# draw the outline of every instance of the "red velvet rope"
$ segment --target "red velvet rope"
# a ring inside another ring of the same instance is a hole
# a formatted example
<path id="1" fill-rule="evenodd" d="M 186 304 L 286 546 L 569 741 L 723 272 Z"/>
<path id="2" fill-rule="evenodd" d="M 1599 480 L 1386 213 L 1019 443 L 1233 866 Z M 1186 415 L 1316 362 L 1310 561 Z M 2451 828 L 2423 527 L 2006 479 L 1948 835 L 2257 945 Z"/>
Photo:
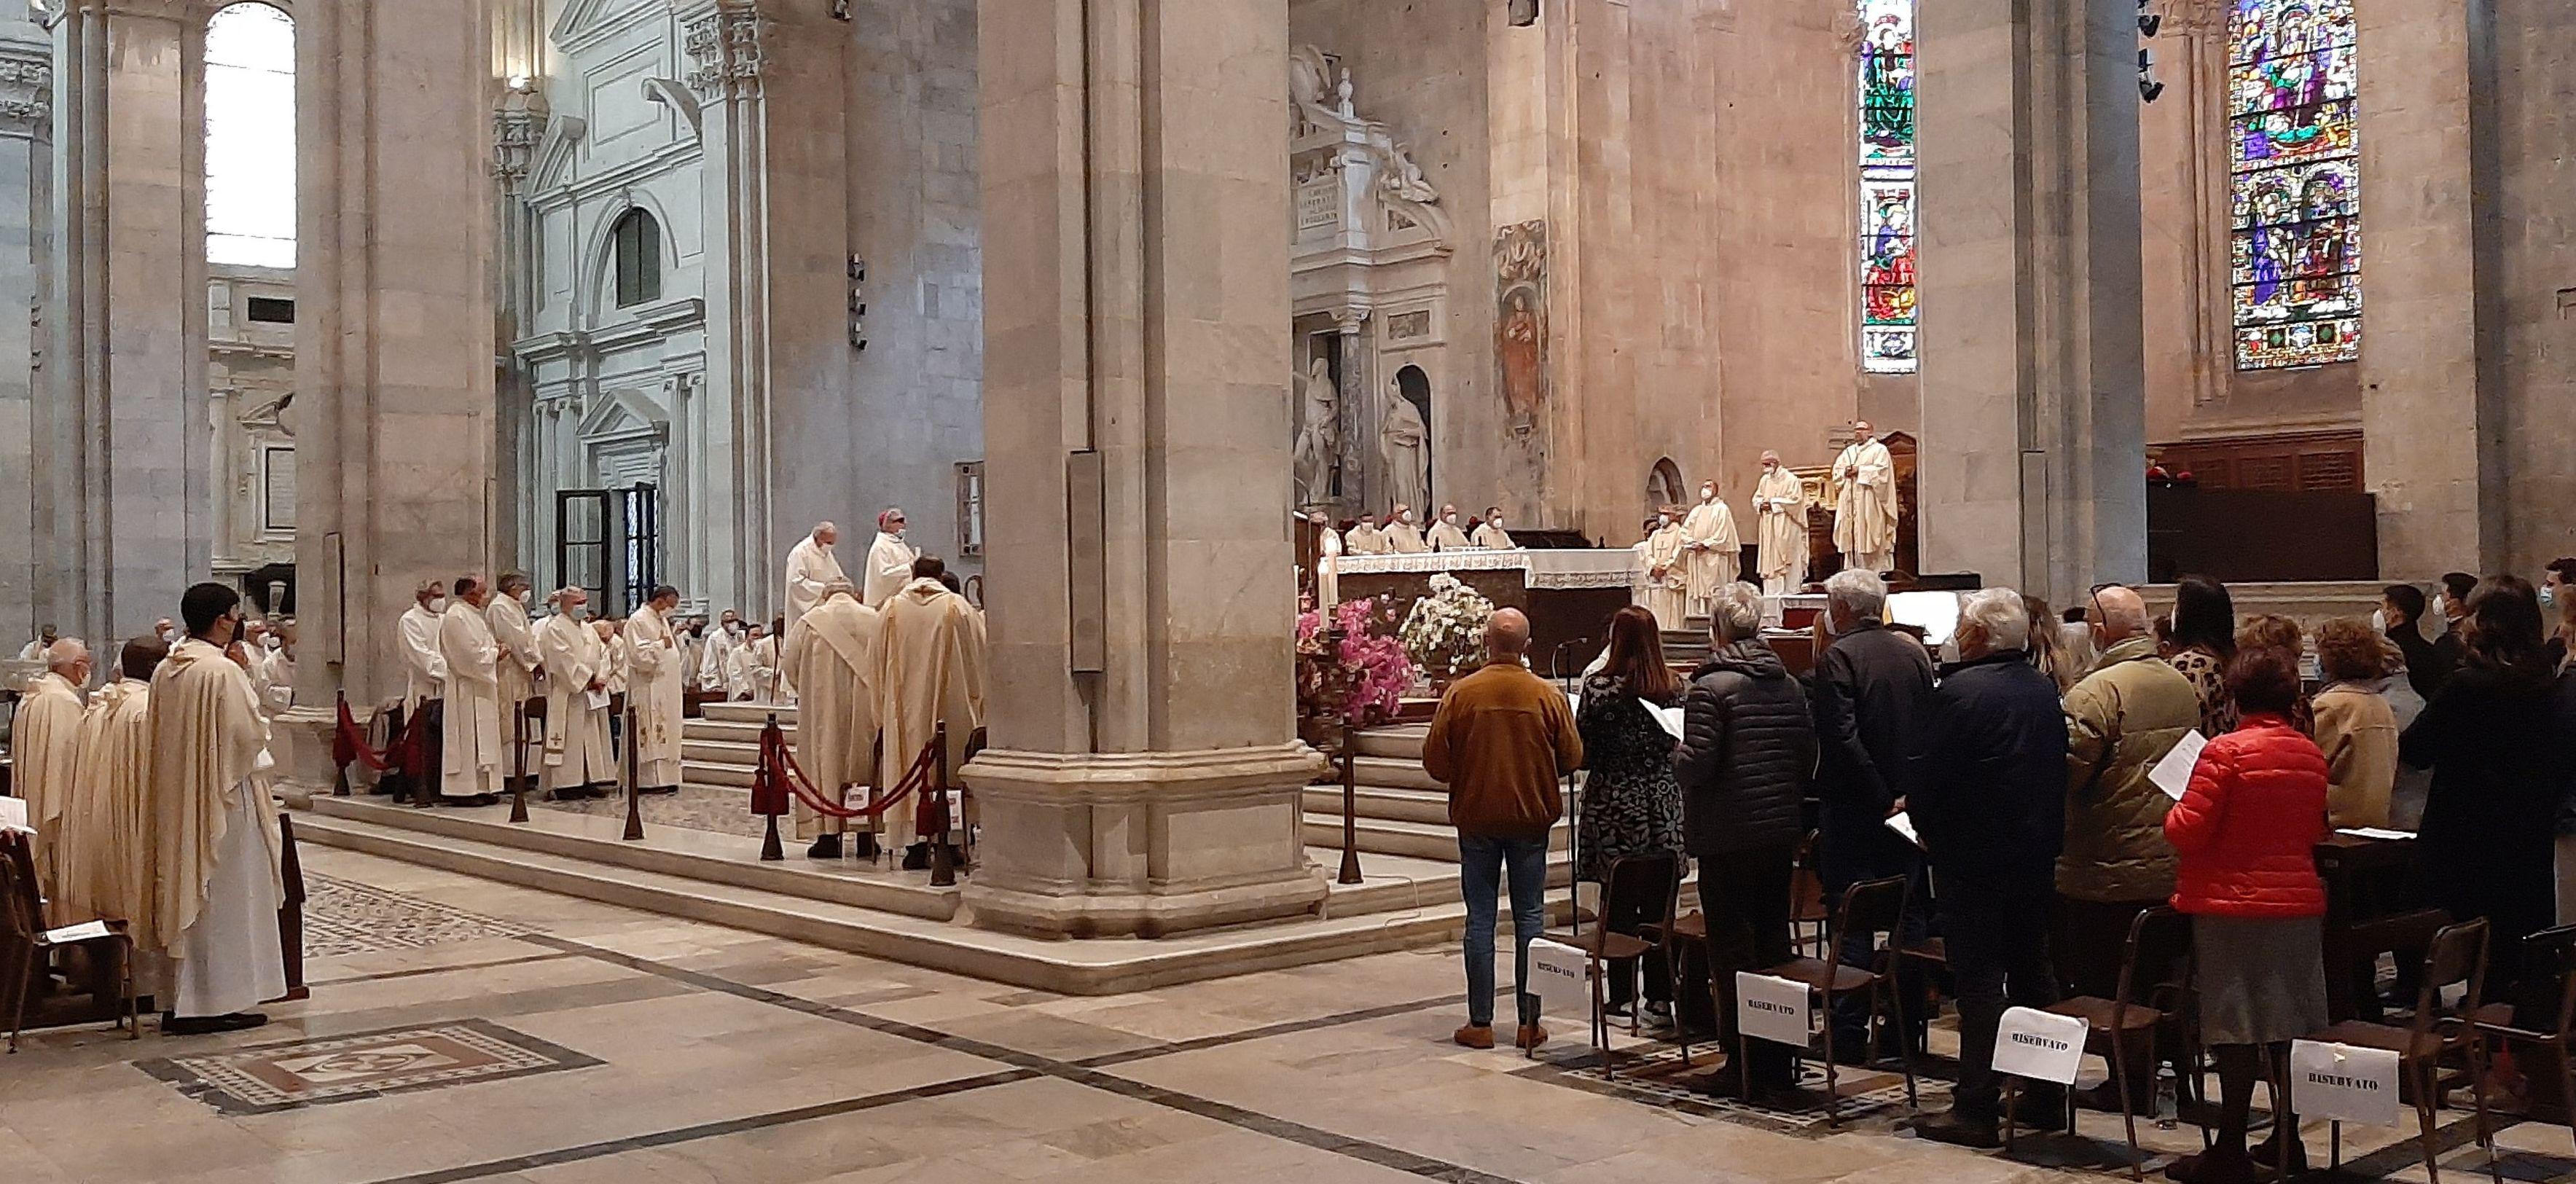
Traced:
<path id="1" fill-rule="evenodd" d="M 381 773 L 391 770 L 399 761 L 408 769 L 421 742 L 425 719 L 425 712 L 413 711 L 402 734 L 395 737 L 381 754 L 366 743 L 364 731 L 355 721 L 345 697 L 341 696 L 337 703 L 337 718 L 333 743 L 333 755 L 336 765 L 343 769 L 353 763 L 363 764 L 371 771 Z"/>
<path id="2" fill-rule="evenodd" d="M 878 817 L 927 783 L 937 755 L 935 745 L 927 746 L 895 787 L 872 797 L 863 805 L 847 806 L 829 800 L 813 787 L 810 779 L 801 769 L 784 739 L 782 730 L 773 722 L 763 729 L 760 764 L 755 780 L 754 812 L 758 814 L 785 813 L 786 802 L 777 791 L 782 787 L 820 815 L 837 818 Z"/>

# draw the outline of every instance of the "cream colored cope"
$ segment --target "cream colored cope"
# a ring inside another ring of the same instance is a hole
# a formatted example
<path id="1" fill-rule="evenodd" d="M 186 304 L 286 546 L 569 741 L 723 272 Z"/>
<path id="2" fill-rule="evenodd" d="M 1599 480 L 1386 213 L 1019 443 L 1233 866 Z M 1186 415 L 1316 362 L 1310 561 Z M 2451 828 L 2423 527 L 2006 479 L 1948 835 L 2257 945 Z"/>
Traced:
<path id="1" fill-rule="evenodd" d="M 503 652 L 479 608 L 461 598 L 452 600 L 441 621 L 439 644 L 448 674 L 442 685 L 443 710 L 440 760 L 443 796 L 460 797 L 499 793 L 509 768 L 504 721 L 506 711 L 498 678 Z"/>
<path id="2" fill-rule="evenodd" d="M 845 786 L 870 784 L 877 772 L 871 764 L 878 734 L 876 681 L 880 676 L 881 613 L 861 603 L 844 580 L 826 593 L 820 603 L 789 627 L 782 662 L 786 678 L 800 689 L 795 752 L 799 764 L 818 792 L 846 803 Z M 794 812 L 797 837 L 805 839 L 848 830 L 848 820 L 821 816 L 798 800 Z"/>
<path id="3" fill-rule="evenodd" d="M 982 615 L 962 597 L 945 589 L 937 579 L 924 577 L 906 586 L 881 613 L 877 721 L 883 733 L 880 785 L 890 787 L 898 783 L 944 721 L 948 729 L 947 759 L 951 776 L 962 765 L 967 741 L 984 720 L 985 653 L 986 641 Z M 885 827 L 893 844 L 906 847 L 916 838 L 910 805 L 890 812 Z"/>
<path id="4" fill-rule="evenodd" d="M 40 888 L 49 898 L 60 892 L 61 832 L 64 816 L 77 796 L 79 736 L 87 708 L 79 690 L 61 672 L 49 671 L 32 679 L 14 717 L 12 739 L 14 793 L 25 799 L 30 825 L 38 832 L 33 846 Z"/>

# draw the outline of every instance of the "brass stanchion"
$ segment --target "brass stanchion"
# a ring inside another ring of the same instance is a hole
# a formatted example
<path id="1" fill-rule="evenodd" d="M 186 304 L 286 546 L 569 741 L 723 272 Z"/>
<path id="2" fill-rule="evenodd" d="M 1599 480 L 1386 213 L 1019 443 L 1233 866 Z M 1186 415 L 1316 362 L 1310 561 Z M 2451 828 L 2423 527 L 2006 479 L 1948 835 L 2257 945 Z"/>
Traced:
<path id="1" fill-rule="evenodd" d="M 1341 766 L 1344 810 L 1342 858 L 1336 882 L 1345 885 L 1356 885 L 1364 882 L 1356 846 L 1356 734 L 1346 719 L 1342 725 L 1340 762 Z"/>
<path id="2" fill-rule="evenodd" d="M 630 697 L 624 715 L 626 735 L 627 811 L 623 841 L 641 841 L 645 837 L 643 824 L 640 814 L 640 774 L 637 758 L 638 744 L 636 728 L 636 714 Z"/>
<path id="3" fill-rule="evenodd" d="M 514 705 L 513 718 L 512 762 L 514 772 L 511 785 L 512 803 L 508 822 L 515 824 L 524 824 L 530 821 L 526 799 L 526 792 L 528 776 L 525 757 L 527 706 L 526 699 L 521 699 Z"/>

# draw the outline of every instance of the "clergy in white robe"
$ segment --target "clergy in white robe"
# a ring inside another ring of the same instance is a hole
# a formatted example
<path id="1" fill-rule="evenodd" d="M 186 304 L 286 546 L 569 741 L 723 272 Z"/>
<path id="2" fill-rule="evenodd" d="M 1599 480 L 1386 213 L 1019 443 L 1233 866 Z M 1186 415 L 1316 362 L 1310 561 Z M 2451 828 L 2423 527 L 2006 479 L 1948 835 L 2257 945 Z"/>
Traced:
<path id="1" fill-rule="evenodd" d="M 246 671 L 224 654 L 240 622 L 238 594 L 218 583 L 192 587 L 181 601 L 188 635 L 159 667 L 150 686 L 148 716 L 152 750 L 151 873 L 157 899 L 149 930 L 137 940 L 168 952 L 174 964 L 163 1033 L 192 1034 L 257 1026 L 266 1018 L 247 1009 L 286 992 L 278 913 L 285 902 L 276 812 L 258 772 L 270 766 L 266 734 Z"/>
<path id="2" fill-rule="evenodd" d="M 681 779 L 684 673 L 680 668 L 677 643 L 666 616 L 677 609 L 678 591 L 666 586 L 654 589 L 651 599 L 628 618 L 623 634 L 628 647 L 628 696 L 636 730 L 634 779 L 641 790 L 649 792 L 676 792 Z"/>
<path id="3" fill-rule="evenodd" d="M 1864 421 L 1855 425 L 1856 440 L 1839 454 L 1830 473 L 1835 500 L 1834 542 L 1849 568 L 1885 573 L 1895 567 L 1895 543 L 1900 511 L 1891 455 L 1885 445 L 1871 436 L 1871 425 Z"/>
<path id="4" fill-rule="evenodd" d="M 910 581 L 912 565 L 919 553 L 903 536 L 908 521 L 900 508 L 889 508 L 878 517 L 879 531 L 869 553 L 862 588 L 862 598 L 869 606 L 881 608 Z"/>
<path id="5" fill-rule="evenodd" d="M 1316 608 L 1329 619 L 1335 605 L 1339 604 L 1338 585 L 1338 568 L 1344 548 L 1340 535 L 1334 530 L 1324 512 L 1315 510 L 1309 516 L 1316 529 L 1318 552 L 1314 575 Z"/>
<path id="6" fill-rule="evenodd" d="M 441 619 L 440 650 L 448 675 L 442 686 L 443 714 L 442 775 L 439 791 L 445 802 L 485 804 L 497 799 L 509 770 L 505 705 L 497 671 L 504 655 L 485 619 L 485 609 L 493 596 L 489 583 L 470 575 L 456 581 L 455 595 Z"/>
<path id="7" fill-rule="evenodd" d="M 57 919 L 68 924 L 97 919 L 126 920 L 137 943 L 136 994 L 157 996 L 167 990 L 165 959 L 144 941 L 152 929 L 157 900 L 149 874 L 148 840 L 152 796 L 149 680 L 168 651 L 156 637 L 128 641 L 121 654 L 121 678 L 99 690 L 81 727 L 78 789 L 63 819 L 61 883 Z"/>
<path id="8" fill-rule="evenodd" d="M 1470 541 L 1473 546 L 1483 549 L 1500 550 L 1516 549 L 1517 544 L 1506 529 L 1503 510 L 1499 507 L 1488 507 L 1483 520 L 1471 534 Z"/>
<path id="9" fill-rule="evenodd" d="M 1781 464 L 1776 452 L 1763 452 L 1763 472 L 1754 492 L 1757 521 L 1758 566 L 1765 595 L 1775 599 L 1801 591 L 1805 583 L 1809 545 L 1807 503 L 1801 478 Z"/>
<path id="10" fill-rule="evenodd" d="M 253 667 L 254 687 L 261 697 L 263 712 L 271 717 L 293 706 L 296 674 L 297 633 L 294 621 L 282 620 L 275 624 L 270 635 L 274 643 L 265 656 L 254 660 Z"/>
<path id="11" fill-rule="evenodd" d="M 787 678 L 799 688 L 799 712 L 794 747 L 795 758 L 818 792 L 846 804 L 850 785 L 868 786 L 875 778 L 876 703 L 881 615 L 860 602 L 852 584 L 844 578 L 828 584 L 817 606 L 789 626 L 782 664 Z M 808 854 L 818 858 L 838 858 L 841 838 L 851 820 L 822 816 L 798 800 L 793 811 L 797 838 L 813 841 Z"/>
<path id="12" fill-rule="evenodd" d="M 1392 546 L 1380 526 L 1375 515 L 1365 513 L 1360 515 L 1356 523 L 1346 534 L 1344 540 L 1344 553 L 1362 556 L 1387 554 L 1392 552 Z"/>
<path id="13" fill-rule="evenodd" d="M 694 666 L 690 667 L 694 686 L 709 693 L 724 694 L 727 690 L 732 655 L 744 642 L 744 626 L 737 611 L 728 609 L 722 614 L 717 627 L 705 640 L 703 650 Z"/>
<path id="14" fill-rule="evenodd" d="M 584 617 L 588 604 L 587 593 L 578 588 L 565 588 L 555 598 L 558 611 L 537 627 L 537 643 L 544 669 L 546 715 L 541 741 L 540 773 L 544 788 L 556 799 L 597 796 L 601 788 L 619 783 L 618 758 L 610 730 L 611 652 L 607 640 Z"/>
<path id="15" fill-rule="evenodd" d="M 1700 501 L 1683 520 L 1686 553 L 1684 565 L 1688 611 L 1693 616 L 1708 616 L 1718 591 L 1740 580 L 1741 540 L 1731 506 L 1719 497 L 1715 482 L 1704 482 L 1700 489 Z"/>
<path id="16" fill-rule="evenodd" d="M 591 626 L 609 652 L 606 679 L 611 696 L 622 696 L 629 690 L 630 647 L 618 621 L 603 618 L 591 622 Z"/>
<path id="17" fill-rule="evenodd" d="M 1430 529 L 1426 541 L 1433 550 L 1445 552 L 1471 549 L 1471 543 L 1464 529 L 1462 516 L 1455 505 L 1443 505 L 1439 516 Z"/>
<path id="18" fill-rule="evenodd" d="M 823 589 L 829 584 L 846 578 L 833 550 L 838 538 L 837 525 L 827 521 L 816 525 L 807 537 L 796 544 L 787 557 L 784 617 L 791 624 L 821 600 Z"/>
<path id="19" fill-rule="evenodd" d="M 446 607 L 445 591 L 434 581 L 422 585 L 415 591 L 415 604 L 403 613 L 399 622 L 399 638 L 404 657 L 405 685 L 403 708 L 406 713 L 416 710 L 422 703 L 438 699 L 446 677 L 445 663 L 439 645 L 442 618 Z"/>
<path id="20" fill-rule="evenodd" d="M 525 605 L 531 584 L 525 575 L 513 572 L 503 575 L 496 586 L 497 593 L 484 608 L 485 620 L 500 651 L 496 664 L 502 732 L 505 745 L 520 737 L 526 748 L 522 764 L 509 761 L 506 748 L 503 776 L 517 776 L 522 768 L 532 781 L 538 774 L 542 756 L 541 739 L 531 724 L 524 732 L 515 716 L 521 706 L 537 695 L 542 660 Z"/>
<path id="21" fill-rule="evenodd" d="M 47 650 L 59 639 L 56 627 L 47 624 L 41 630 L 38 636 L 21 648 L 17 655 L 18 660 L 24 662 L 40 662 L 44 660 Z"/>
<path id="22" fill-rule="evenodd" d="M 1410 506 L 1398 505 L 1384 530 L 1388 552 L 1398 554 L 1426 554 L 1430 549 L 1414 519 Z"/>
<path id="23" fill-rule="evenodd" d="M 940 723 L 946 723 L 948 768 L 953 782 L 972 732 L 983 724 L 986 639 L 981 615 L 964 597 L 948 590 L 938 578 L 945 566 L 935 558 L 917 563 L 918 576 L 882 610 L 877 690 L 882 738 L 879 786 L 894 787 L 933 738 Z M 913 844 L 928 837 L 915 835 L 914 801 L 888 813 L 886 832 L 892 845 L 906 849 L 906 867 L 927 866 L 927 845 L 912 851 Z"/>
<path id="24" fill-rule="evenodd" d="M 1670 509 L 1658 516 L 1656 531 L 1646 541 L 1645 554 L 1648 570 L 1645 605 L 1656 617 L 1659 627 L 1668 632 L 1686 629 L 1689 612 L 1687 593 L 1688 578 L 1685 566 L 1688 536 Z"/>
<path id="25" fill-rule="evenodd" d="M 40 891 L 51 900 L 60 892 L 61 834 L 64 816 L 77 797 L 79 736 L 87 708 L 82 692 L 93 670 L 87 645 L 74 637 L 56 640 L 46 651 L 47 671 L 31 680 L 17 708 L 12 727 L 12 792 L 25 800 L 29 825 L 37 831 L 33 849 Z"/>

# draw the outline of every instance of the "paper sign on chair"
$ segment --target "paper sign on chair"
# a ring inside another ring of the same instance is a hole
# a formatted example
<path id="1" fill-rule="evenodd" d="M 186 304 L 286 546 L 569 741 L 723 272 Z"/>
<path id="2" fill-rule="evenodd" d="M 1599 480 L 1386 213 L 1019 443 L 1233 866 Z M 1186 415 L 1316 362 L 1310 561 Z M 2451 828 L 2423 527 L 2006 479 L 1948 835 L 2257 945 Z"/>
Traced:
<path id="1" fill-rule="evenodd" d="M 2082 1018 L 2058 1015 L 2024 1007 L 2007 1008 L 1999 1021 L 1992 1061 L 1994 1071 L 2030 1079 L 2070 1086 L 2077 1078 L 2089 1029 Z"/>
<path id="2" fill-rule="evenodd" d="M 1746 1037 L 1805 1048 L 1810 1042 L 1810 988 L 1805 984 L 1786 979 L 1740 971 L 1736 973 L 1738 1030 Z"/>
<path id="3" fill-rule="evenodd" d="M 1573 946 L 1542 938 L 1533 938 L 1528 954 L 1529 980 L 1522 989 L 1539 999 L 1544 1011 L 1589 1014 L 1591 999 L 1589 980 L 1589 960 L 1583 951 Z"/>
<path id="4" fill-rule="evenodd" d="M 2302 1119 L 2331 1119 L 2377 1126 L 2397 1126 L 2402 1112 L 2399 1094 L 2400 1057 L 2397 1051 L 2301 1040 L 2291 1042 L 2290 1065 L 2292 1101 Z"/>

